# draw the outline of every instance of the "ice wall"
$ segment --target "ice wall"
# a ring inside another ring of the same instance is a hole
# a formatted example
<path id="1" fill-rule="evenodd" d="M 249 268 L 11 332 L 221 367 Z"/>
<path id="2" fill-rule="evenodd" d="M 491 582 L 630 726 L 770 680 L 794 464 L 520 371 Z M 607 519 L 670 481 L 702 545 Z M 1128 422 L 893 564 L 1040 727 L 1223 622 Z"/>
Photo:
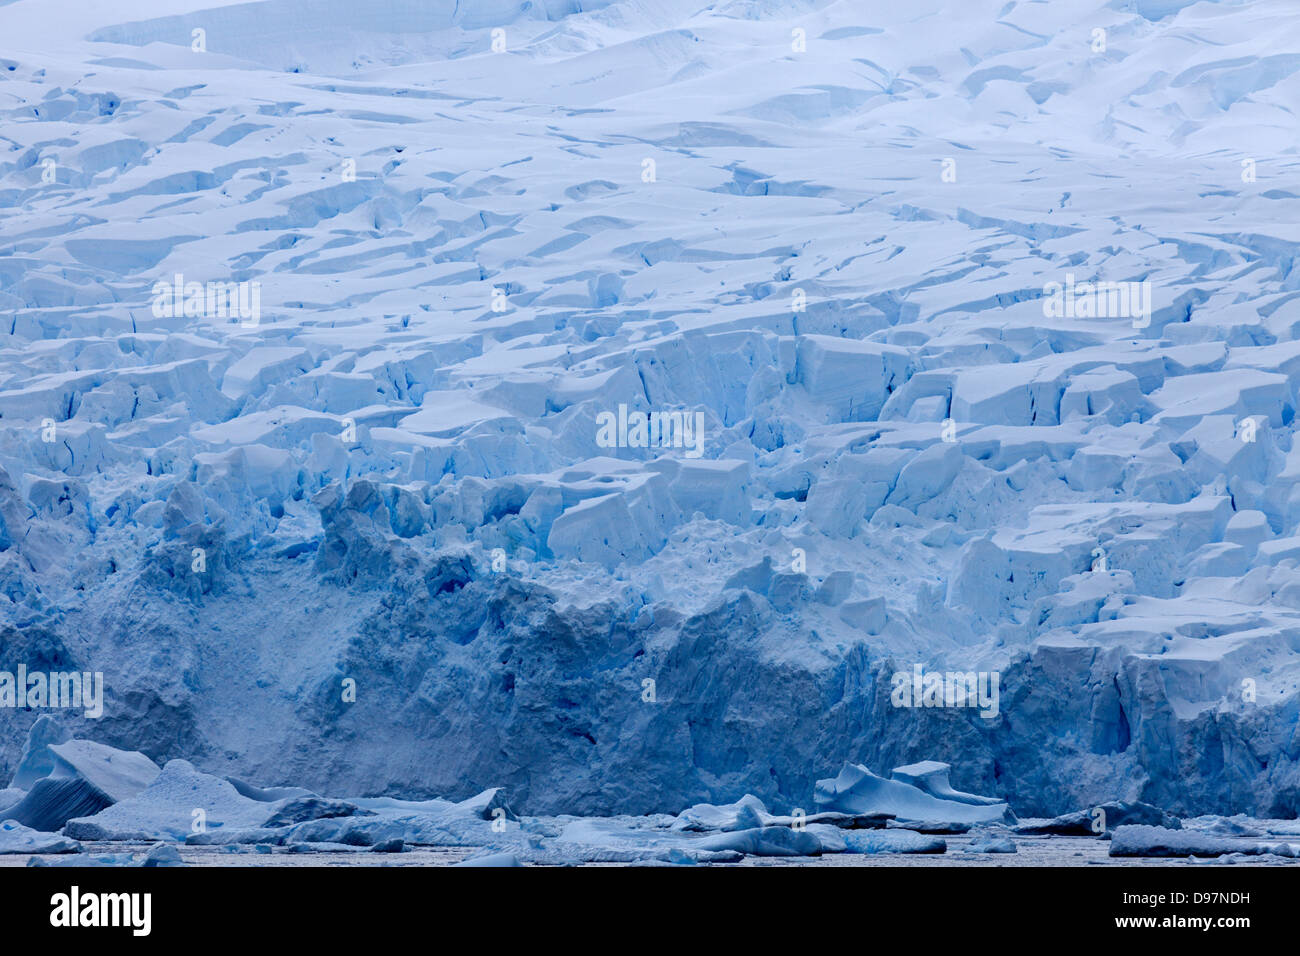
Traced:
<path id="1" fill-rule="evenodd" d="M 954 788 L 1004 797 L 1024 816 L 1136 798 L 1182 813 L 1295 814 L 1299 808 L 1300 466 L 1293 443 L 1298 345 L 1295 133 L 1300 31 L 1289 2 L 843 2 L 366 4 L 152 4 L 137 11 L 18 0 L 0 11 L 0 321 L 0 670 L 103 672 L 104 716 L 60 715 L 79 736 L 249 779 L 355 793 L 465 797 L 499 784 L 527 812 L 669 811 L 754 793 L 775 809 L 810 808 L 814 781 L 848 761 L 883 768 L 929 759 L 952 762 Z M 917 669 L 997 678 L 997 706 L 899 704 L 895 692 Z M 15 769 L 37 710 L 0 706 L 0 780 Z"/>

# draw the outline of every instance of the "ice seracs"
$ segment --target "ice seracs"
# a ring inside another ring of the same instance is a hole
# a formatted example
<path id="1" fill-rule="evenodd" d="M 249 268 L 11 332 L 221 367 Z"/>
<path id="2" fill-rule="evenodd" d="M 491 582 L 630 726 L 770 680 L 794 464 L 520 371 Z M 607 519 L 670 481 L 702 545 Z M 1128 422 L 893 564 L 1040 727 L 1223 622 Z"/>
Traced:
<path id="1" fill-rule="evenodd" d="M 347 0 L 153 0 L 146 11 L 84 0 L 0 4 L 5 53 L 0 203 L 0 671 L 104 673 L 103 736 L 66 710 L 69 733 L 232 777 L 351 799 L 367 794 L 463 797 L 502 785 L 516 814 L 644 815 L 753 796 L 783 817 L 809 804 L 816 778 L 848 757 L 880 770 L 928 756 L 961 768 L 962 785 L 1042 819 L 1123 800 L 1190 814 L 1297 815 L 1300 777 L 1288 754 L 1299 692 L 1300 454 L 1294 442 L 1300 375 L 1291 176 L 1300 31 L 1293 0 L 891 4 L 637 0 L 358 5 Z M 892 676 L 920 662 L 929 673 L 987 675 L 984 707 L 894 705 Z M 431 813 L 379 827 L 362 814 L 292 823 L 316 838 L 438 838 Z M 0 770 L 18 767 L 33 713 L 0 705 Z M 110 832 L 189 832 L 178 810 L 152 829 L 106 811 Z M 259 829 L 275 809 L 263 805 L 208 829 Z M 454 838 L 491 824 L 464 814 Z M 676 419 L 652 443 L 649 415 Z M 1086 42 L 1095 27 L 1110 33 L 1105 53 Z"/>

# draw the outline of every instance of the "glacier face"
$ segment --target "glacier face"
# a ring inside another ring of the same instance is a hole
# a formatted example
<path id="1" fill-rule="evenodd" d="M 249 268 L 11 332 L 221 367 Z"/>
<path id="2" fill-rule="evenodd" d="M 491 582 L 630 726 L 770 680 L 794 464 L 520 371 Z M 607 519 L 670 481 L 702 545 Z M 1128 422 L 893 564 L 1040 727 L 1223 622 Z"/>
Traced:
<path id="1" fill-rule="evenodd" d="M 59 716 L 79 736 L 249 779 L 339 792 L 464 797 L 499 784 L 529 813 L 653 812 L 756 794 L 775 808 L 811 808 L 814 781 L 848 761 L 882 771 L 919 760 L 951 761 L 957 789 L 1005 797 L 1024 816 L 1136 798 L 1179 812 L 1294 816 L 1300 808 L 1300 451 L 1293 442 L 1299 348 L 1296 131 L 1300 30 L 1289 0 L 860 3 L 799 0 L 409 3 L 163 1 L 126 12 L 79 0 L 0 6 L 0 567 L 0 669 L 105 674 L 104 717 Z M 915 668 L 998 675 L 998 708 L 896 706 L 892 676 Z M 0 780 L 13 773 L 37 710 L 0 706 Z"/>

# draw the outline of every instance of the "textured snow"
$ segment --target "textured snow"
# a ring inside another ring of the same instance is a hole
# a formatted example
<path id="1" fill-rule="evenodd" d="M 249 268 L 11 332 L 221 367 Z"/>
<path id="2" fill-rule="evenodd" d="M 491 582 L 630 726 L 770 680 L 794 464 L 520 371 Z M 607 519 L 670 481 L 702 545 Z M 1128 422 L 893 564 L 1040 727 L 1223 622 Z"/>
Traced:
<path id="1" fill-rule="evenodd" d="M 503 785 L 517 813 L 673 813 L 750 794 L 779 815 L 809 809 L 816 780 L 846 761 L 884 769 L 926 759 L 952 764 L 952 782 L 921 795 L 969 816 L 984 812 L 961 794 L 986 794 L 1041 817 L 1137 799 L 1173 812 L 1295 817 L 1300 808 L 1295 742 L 1300 690 L 1300 453 L 1293 442 L 1300 347 L 1295 115 L 1300 79 L 1300 27 L 1292 0 L 1091 2 L 775 0 L 430 3 L 14 0 L 0 14 L 0 667 L 104 672 L 105 716 L 59 715 L 71 735 L 142 753 L 167 768 L 148 790 L 69 827 L 69 833 L 183 839 L 199 806 L 215 830 L 262 829 L 278 800 L 320 793 L 452 802 Z M 312 838 L 464 839 L 491 823 L 470 813 L 371 806 L 375 814 L 296 822 Z M 929 669 L 1000 674 L 1000 709 L 893 707 L 889 679 L 919 662 Z M 1150 281 L 1150 321 L 1050 314 L 1049 282 Z M 154 309 L 157 284 L 258 282 L 256 318 Z M 49 769 L 22 749 L 38 710 L 0 707 L 0 772 L 26 790 Z M 637 442 L 619 412 L 704 422 L 697 447 Z M 252 796 L 222 776 L 300 789 Z"/>

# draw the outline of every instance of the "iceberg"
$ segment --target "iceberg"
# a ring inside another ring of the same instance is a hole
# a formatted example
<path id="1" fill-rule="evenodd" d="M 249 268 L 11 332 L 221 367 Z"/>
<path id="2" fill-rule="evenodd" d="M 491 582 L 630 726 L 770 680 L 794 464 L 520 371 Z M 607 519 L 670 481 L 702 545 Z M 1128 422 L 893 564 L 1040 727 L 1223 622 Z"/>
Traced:
<path id="1" fill-rule="evenodd" d="M 1289 844 L 1257 843 L 1184 829 L 1174 830 L 1159 826 L 1128 825 L 1119 827 L 1113 832 L 1109 853 L 1111 857 L 1215 857 L 1233 854 L 1256 855 L 1270 854 L 1288 857 L 1295 856 L 1295 849 Z"/>
<path id="2" fill-rule="evenodd" d="M 61 743 L 49 743 L 44 748 L 50 761 L 50 774 L 37 780 L 24 798 L 6 812 L 9 817 L 35 829 L 53 832 L 61 829 L 73 817 L 91 815 L 141 793 L 162 772 L 154 762 L 140 752 L 126 752 L 87 740 L 74 739 Z"/>
<path id="3" fill-rule="evenodd" d="M 862 765 L 846 763 L 837 777 L 817 781 L 814 801 L 818 806 L 827 810 L 856 814 L 889 814 L 902 825 L 936 823 L 977 824 L 1016 823 L 1015 817 L 1006 802 L 974 803 L 935 796 L 903 780 L 881 778 Z M 942 790 L 946 783 L 946 764 L 942 770 L 934 769 L 934 775 L 924 777 L 926 783 Z M 925 774 L 930 770 L 926 765 L 913 765 L 922 767 Z"/>
<path id="4" fill-rule="evenodd" d="M 182 842 L 189 834 L 224 828 L 261 825 L 276 812 L 274 806 L 243 796 L 226 780 L 199 771 L 187 761 L 178 759 L 168 762 L 149 784 L 136 793 L 91 815 L 69 819 L 62 831 L 76 840 Z"/>
<path id="5" fill-rule="evenodd" d="M 80 844 L 74 840 L 46 832 L 41 832 L 25 826 L 11 819 L 0 821 L 0 854 L 65 854 L 82 852 Z"/>
<path id="6" fill-rule="evenodd" d="M 1131 825 L 1152 826 L 1175 830 L 1183 828 L 1181 820 L 1158 808 L 1145 803 L 1110 801 L 1087 810 L 1065 814 L 1044 822 L 1022 823 L 1015 828 L 1015 832 L 1022 834 L 1093 835 L 1109 833 L 1119 826 Z"/>

